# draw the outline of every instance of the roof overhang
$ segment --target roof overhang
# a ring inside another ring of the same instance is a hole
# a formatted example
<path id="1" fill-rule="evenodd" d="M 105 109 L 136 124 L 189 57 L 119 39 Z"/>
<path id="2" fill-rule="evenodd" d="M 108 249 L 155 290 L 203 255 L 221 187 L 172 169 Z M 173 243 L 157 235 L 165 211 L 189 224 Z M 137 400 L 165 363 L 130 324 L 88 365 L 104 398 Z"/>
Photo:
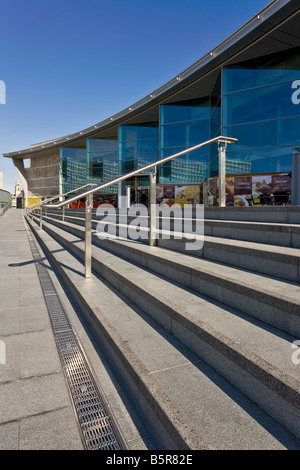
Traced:
<path id="1" fill-rule="evenodd" d="M 158 120 L 158 112 L 160 104 L 209 95 L 222 66 L 277 52 L 294 47 L 300 46 L 300 7 L 299 0 L 273 0 L 264 8 L 225 40 L 181 73 L 153 92 L 124 110 L 86 129 L 69 135 L 33 145 L 29 148 L 11 153 L 2 154 L 6 157 L 23 159 L 38 156 L 47 150 L 62 147 L 80 147 L 85 148 L 86 138 L 114 138 L 117 134 L 117 129 L 120 124 L 133 124 Z"/>

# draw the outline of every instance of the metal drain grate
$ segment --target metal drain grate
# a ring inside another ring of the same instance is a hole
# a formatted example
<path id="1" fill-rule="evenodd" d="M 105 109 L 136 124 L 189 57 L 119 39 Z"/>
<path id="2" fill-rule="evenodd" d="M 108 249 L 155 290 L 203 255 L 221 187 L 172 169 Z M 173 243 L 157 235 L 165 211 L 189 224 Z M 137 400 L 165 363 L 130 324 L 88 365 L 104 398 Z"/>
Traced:
<path id="1" fill-rule="evenodd" d="M 36 262 L 36 267 L 49 315 L 58 351 L 73 407 L 84 448 L 88 450 L 126 450 L 127 448 L 106 401 L 102 393 L 78 339 L 71 325 L 47 270 L 41 259 L 34 238 L 25 221 L 29 242 L 33 257 Z"/>

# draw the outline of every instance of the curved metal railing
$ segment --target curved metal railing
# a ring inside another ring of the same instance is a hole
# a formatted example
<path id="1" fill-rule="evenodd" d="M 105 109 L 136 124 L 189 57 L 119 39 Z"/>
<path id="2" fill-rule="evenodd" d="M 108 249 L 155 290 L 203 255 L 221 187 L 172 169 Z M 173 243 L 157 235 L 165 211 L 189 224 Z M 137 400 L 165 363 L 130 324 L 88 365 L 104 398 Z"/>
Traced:
<path id="1" fill-rule="evenodd" d="M 91 277 L 91 263 L 92 255 L 91 251 L 92 239 L 91 232 L 92 222 L 91 217 L 93 201 L 93 194 L 112 185 L 116 184 L 145 171 L 149 170 L 150 174 L 150 190 L 149 205 L 150 211 L 149 216 L 149 243 L 152 247 L 155 243 L 156 237 L 156 173 L 157 167 L 180 156 L 193 151 L 197 149 L 214 143 L 218 143 L 219 157 L 219 196 L 220 206 L 225 206 L 225 165 L 226 149 L 227 145 L 236 143 L 238 139 L 223 136 L 219 136 L 201 143 L 177 153 L 142 167 L 136 170 L 116 178 L 106 183 L 97 186 L 92 189 L 83 192 L 55 204 L 50 204 L 45 201 L 38 204 L 40 208 L 40 229 L 42 229 L 42 224 L 43 208 L 63 208 L 63 221 L 64 219 L 64 210 L 67 205 L 84 198 L 86 199 L 85 210 L 85 277 Z M 27 213 L 32 213 L 32 209 L 36 208 L 36 204 L 26 209 Z M 82 189 L 81 187 L 74 191 Z"/>
<path id="2" fill-rule="evenodd" d="M 27 207 L 27 209 L 33 209 L 40 206 L 50 202 L 56 199 L 58 199 L 66 196 L 74 192 L 79 191 L 84 188 L 88 186 L 95 186 L 98 184 L 94 183 L 89 183 L 80 187 L 65 193 L 61 194 L 61 193 L 51 197 Z"/>

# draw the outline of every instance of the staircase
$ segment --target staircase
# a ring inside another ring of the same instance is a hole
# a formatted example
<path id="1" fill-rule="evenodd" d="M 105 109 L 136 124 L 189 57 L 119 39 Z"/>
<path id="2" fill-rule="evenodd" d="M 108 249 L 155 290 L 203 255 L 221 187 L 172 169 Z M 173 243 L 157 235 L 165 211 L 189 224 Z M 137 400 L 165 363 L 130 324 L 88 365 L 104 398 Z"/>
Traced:
<path id="1" fill-rule="evenodd" d="M 160 449 L 266 449 L 300 449 L 300 365 L 293 359 L 297 355 L 292 343 L 300 338 L 300 207 L 213 208 L 205 210 L 205 241 L 202 250 L 185 252 L 185 240 L 159 238 L 155 247 L 128 239 L 100 240 L 95 231 L 99 220 L 93 210 L 92 278 L 83 278 L 84 247 L 84 210 L 67 210 L 63 221 L 61 210 L 49 210 L 43 218 L 43 230 L 39 230 L 39 216 L 26 219 L 45 253 L 66 287 L 69 295 L 76 303 L 79 313 L 89 325 L 106 354 L 122 386 L 122 393 L 126 393 Z"/>

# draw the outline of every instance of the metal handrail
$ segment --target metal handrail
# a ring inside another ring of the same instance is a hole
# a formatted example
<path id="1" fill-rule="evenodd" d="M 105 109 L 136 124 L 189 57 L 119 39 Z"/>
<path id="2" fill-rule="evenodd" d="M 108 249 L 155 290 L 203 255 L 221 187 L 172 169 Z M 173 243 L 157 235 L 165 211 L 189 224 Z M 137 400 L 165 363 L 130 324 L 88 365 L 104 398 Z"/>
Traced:
<path id="1" fill-rule="evenodd" d="M 10 204 L 10 202 L 8 203 L 0 209 L 0 217 L 4 216 L 6 212 L 7 212 L 10 207 L 11 202 Z"/>
<path id="2" fill-rule="evenodd" d="M 156 203 L 156 170 L 158 166 L 185 154 L 210 144 L 215 143 L 219 143 L 219 197 L 220 205 L 225 205 L 225 157 L 227 144 L 233 144 L 237 142 L 237 139 L 223 136 L 219 136 L 162 159 L 121 176 L 107 183 L 99 185 L 92 189 L 83 192 L 56 204 L 47 204 L 45 201 L 39 204 L 40 210 L 40 229 L 42 229 L 42 208 L 59 208 L 63 207 L 63 219 L 64 221 L 65 206 L 86 197 L 85 212 L 85 278 L 91 277 L 91 258 L 92 260 L 91 245 L 92 210 L 93 200 L 92 195 L 100 190 L 120 182 L 145 171 L 155 169 L 155 171 L 150 171 L 150 192 L 149 205 L 150 209 L 149 220 L 149 245 L 154 247 L 156 238 L 156 210 L 154 210 Z M 32 206 L 27 209 L 32 209 Z"/>
<path id="3" fill-rule="evenodd" d="M 191 152 L 199 148 L 216 142 L 226 144 L 233 144 L 237 142 L 238 139 L 221 136 L 209 140 L 197 145 L 184 150 L 180 152 L 164 158 L 153 163 L 142 167 L 134 171 L 121 176 L 107 183 L 100 185 L 93 189 L 67 199 L 59 203 L 53 204 L 47 204 L 48 208 L 59 208 L 86 197 L 91 194 L 93 194 L 98 191 L 112 185 L 127 179 L 138 174 L 151 169 L 189 152 Z M 40 206 L 47 205 L 42 202 Z"/>
<path id="4" fill-rule="evenodd" d="M 95 186 L 98 184 L 94 183 L 89 183 L 80 187 L 65 193 L 61 194 L 61 193 L 54 196 L 50 198 L 48 198 L 40 202 L 27 207 L 27 209 L 34 209 L 32 208 L 38 207 L 42 204 L 44 204 L 54 200 L 58 198 L 63 197 L 76 191 L 78 191 L 88 186 Z"/>

